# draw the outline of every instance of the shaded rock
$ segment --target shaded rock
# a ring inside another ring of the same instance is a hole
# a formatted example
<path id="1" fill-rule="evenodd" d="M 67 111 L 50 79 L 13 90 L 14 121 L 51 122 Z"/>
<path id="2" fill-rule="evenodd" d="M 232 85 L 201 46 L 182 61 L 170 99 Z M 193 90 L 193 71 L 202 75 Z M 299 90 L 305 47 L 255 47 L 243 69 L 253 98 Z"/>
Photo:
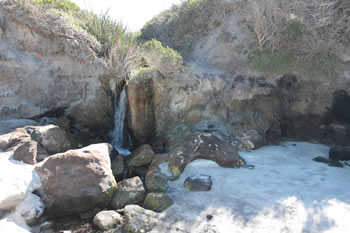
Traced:
<path id="1" fill-rule="evenodd" d="M 146 175 L 145 182 L 145 187 L 148 193 L 149 192 L 160 193 L 164 193 L 168 191 L 169 186 L 168 183 L 168 178 L 166 175 L 159 172 L 153 170 L 149 170 Z"/>
<path id="2" fill-rule="evenodd" d="M 136 177 L 123 180 L 122 181 L 118 183 L 118 186 L 111 203 L 112 208 L 116 209 L 120 209 L 124 207 L 126 205 L 132 204 L 136 204 L 141 202 L 144 200 L 146 193 L 142 182 L 140 178 L 136 176 Z"/>
<path id="3" fill-rule="evenodd" d="M 145 180 L 145 178 L 147 171 L 147 166 L 144 166 L 140 167 L 129 167 L 128 170 L 128 177 L 132 177 L 130 178 L 137 176 L 143 181 Z"/>
<path id="4" fill-rule="evenodd" d="M 224 167 L 235 168 L 244 165 L 244 161 L 240 157 L 238 153 L 233 145 L 222 141 L 215 136 L 205 133 L 195 133 L 189 133 L 182 137 L 176 144 L 169 156 L 168 170 L 177 178 L 183 171 L 187 164 L 196 159 L 206 159 L 211 160 L 215 162 L 220 166 Z"/>
<path id="5" fill-rule="evenodd" d="M 54 154 L 64 152 L 71 148 L 71 144 L 65 131 L 59 128 L 58 126 L 54 125 L 46 125 L 48 126 L 44 126 L 26 127 L 26 128 L 33 138 L 35 140 L 41 144 L 49 154 Z"/>
<path id="6" fill-rule="evenodd" d="M 13 215 L 22 217 L 28 225 L 32 225 L 36 223 L 42 215 L 44 213 L 44 209 L 45 207 L 43 201 L 36 195 L 31 193 L 27 196 L 28 197 L 18 204 L 13 212 Z"/>
<path id="7" fill-rule="evenodd" d="M 173 202 L 172 200 L 167 194 L 163 193 L 148 193 L 145 198 L 143 206 L 145 209 L 149 209 L 154 211 L 157 212 L 161 212 L 165 210 L 173 204 Z"/>
<path id="8" fill-rule="evenodd" d="M 41 162 L 42 161 L 48 157 L 50 156 L 44 148 L 39 144 L 37 144 L 37 156 L 36 158 L 37 162 Z"/>
<path id="9" fill-rule="evenodd" d="M 247 135 L 249 143 L 248 142 L 249 148 L 250 149 L 257 149 L 261 147 L 266 144 L 265 138 L 261 136 L 261 134 L 256 130 L 248 130 L 248 131 L 244 133 Z"/>
<path id="10" fill-rule="evenodd" d="M 320 156 L 313 158 L 313 161 L 318 162 L 325 163 L 329 165 L 327 166 L 334 167 L 343 167 L 343 166 L 338 160 L 330 159 Z"/>
<path id="11" fill-rule="evenodd" d="M 51 156 L 46 160 L 36 166 L 35 170 L 39 175 L 43 186 L 38 190 L 47 208 L 47 212 L 49 216 L 60 216 L 80 213 L 98 207 L 104 208 L 109 205 L 111 199 L 115 191 L 117 185 L 111 169 L 110 154 L 112 150 L 112 146 L 106 143 L 100 143 L 76 150 L 70 150 L 64 153 L 58 154 Z"/>
<path id="12" fill-rule="evenodd" d="M 199 191 L 209 191 L 211 190 L 212 182 L 211 177 L 206 175 L 202 175 L 187 177 L 184 183 L 184 187 L 190 191 L 196 192 Z"/>
<path id="13" fill-rule="evenodd" d="M 117 181 L 119 181 L 123 179 L 124 173 L 124 159 L 122 155 L 120 154 L 119 154 L 113 159 L 112 164 L 112 168 L 113 174 L 115 177 Z"/>
<path id="14" fill-rule="evenodd" d="M 144 144 L 133 151 L 131 155 L 129 156 L 128 157 L 127 163 L 128 167 L 137 167 L 146 166 L 150 164 L 155 154 L 154 153 L 151 146 L 147 144 Z"/>
<path id="15" fill-rule="evenodd" d="M 38 143 L 35 141 L 28 141 L 30 142 L 26 142 L 22 145 L 17 148 L 14 152 L 13 158 L 16 160 L 21 161 L 22 161 L 25 163 L 30 164 L 32 165 L 36 163 L 37 154 L 38 150 L 37 151 Z"/>
<path id="16" fill-rule="evenodd" d="M 335 92 L 334 91 L 333 96 L 331 109 L 331 113 L 335 116 L 336 120 L 348 123 L 350 123 L 350 97 L 346 91 L 344 90 L 339 90 Z"/>
<path id="17" fill-rule="evenodd" d="M 94 217 L 93 222 L 96 225 L 102 230 L 109 230 L 113 228 L 121 228 L 121 227 L 123 224 L 123 219 L 121 215 L 115 211 L 111 210 L 107 211 L 102 211 L 100 212 Z"/>
<path id="18" fill-rule="evenodd" d="M 124 230 L 129 233 L 139 233 L 148 232 L 152 230 L 159 223 L 160 219 L 160 218 L 159 214 L 154 212 L 150 210 L 146 210 L 141 207 L 137 205 L 127 205 L 124 209 L 125 221 Z"/>
<path id="19" fill-rule="evenodd" d="M 347 161 L 350 160 L 350 147 L 336 146 L 334 147 L 332 147 L 329 152 L 329 158 L 332 159 L 339 160 L 343 160 Z"/>

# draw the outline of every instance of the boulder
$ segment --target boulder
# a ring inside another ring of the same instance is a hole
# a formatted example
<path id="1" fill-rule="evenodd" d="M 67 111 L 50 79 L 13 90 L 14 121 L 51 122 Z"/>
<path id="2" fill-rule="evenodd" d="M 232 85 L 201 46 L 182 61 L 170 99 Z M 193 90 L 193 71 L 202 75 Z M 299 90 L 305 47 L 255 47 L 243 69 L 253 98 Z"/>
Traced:
<path id="1" fill-rule="evenodd" d="M 145 187 L 148 193 L 149 192 L 160 193 L 164 193 L 168 191 L 169 186 L 168 183 L 168 178 L 166 175 L 159 172 L 153 170 L 149 170 L 146 175 L 145 182 Z"/>
<path id="2" fill-rule="evenodd" d="M 14 152 L 13 158 L 16 160 L 21 161 L 22 161 L 25 163 L 30 164 L 32 165 L 36 163 L 37 154 L 38 150 L 37 151 L 38 143 L 35 141 L 30 141 L 26 142 L 17 148 Z"/>
<path id="3" fill-rule="evenodd" d="M 350 160 L 350 148 L 349 146 L 343 147 L 345 146 L 334 146 L 336 147 L 332 147 L 329 152 L 329 158 L 332 159 L 339 160 L 343 160 L 347 161 Z"/>
<path id="4" fill-rule="evenodd" d="M 136 177 L 131 178 L 123 180 L 122 181 L 118 183 L 117 191 L 116 191 L 112 200 L 111 203 L 112 208 L 116 209 L 120 209 L 124 207 L 125 205 L 136 204 L 141 202 L 144 200 L 146 193 L 142 182 L 140 178 L 136 176 Z"/>
<path id="5" fill-rule="evenodd" d="M 120 154 L 119 154 L 113 159 L 112 164 L 112 168 L 113 174 L 117 181 L 119 181 L 123 179 L 124 173 L 124 159 L 122 155 Z"/>
<path id="6" fill-rule="evenodd" d="M 21 143 L 27 142 L 31 140 L 30 134 L 27 132 L 25 128 L 18 128 L 13 131 L 9 133 L 2 135 L 0 135 L 0 149 L 2 150 L 6 150 L 12 147 L 19 146 L 18 144 Z"/>
<path id="7" fill-rule="evenodd" d="M 211 160 L 215 162 L 220 166 L 228 168 L 234 168 L 239 167 L 245 164 L 241 158 L 233 145 L 222 141 L 217 137 L 207 133 L 201 133 L 198 132 L 194 133 L 188 133 L 179 139 L 179 140 L 175 145 L 169 156 L 168 171 L 174 175 L 174 177 L 178 177 L 183 171 L 187 165 L 187 164 L 196 159 L 206 159 Z"/>
<path id="8" fill-rule="evenodd" d="M 131 178 L 137 176 L 143 181 L 145 180 L 145 178 L 148 168 L 147 166 L 143 166 L 141 167 L 129 167 L 128 170 L 128 177 Z"/>
<path id="9" fill-rule="evenodd" d="M 45 150 L 50 154 L 54 154 L 64 152 L 70 149 L 71 145 L 70 141 L 66 132 L 55 125 L 49 125 L 45 126 L 40 126 L 26 127 L 26 129 L 32 136 L 32 138 L 42 145 Z"/>
<path id="10" fill-rule="evenodd" d="M 204 175 L 200 174 L 202 175 L 187 177 L 184 183 L 184 187 L 190 191 L 194 192 L 203 191 L 210 191 L 212 186 L 212 181 L 210 176 Z"/>
<path id="11" fill-rule="evenodd" d="M 107 211 L 102 211 L 95 215 L 95 216 L 93 219 L 93 223 L 100 228 L 100 229 L 105 231 L 108 230 L 115 228 L 121 228 L 123 224 L 123 219 L 121 215 L 115 211 L 111 210 Z"/>
<path id="12" fill-rule="evenodd" d="M 152 161 L 152 160 L 155 155 L 153 151 L 151 146 L 147 144 L 144 144 L 133 151 L 131 155 L 129 156 L 128 157 L 127 163 L 128 167 L 136 167 L 145 166 L 149 165 Z"/>
<path id="13" fill-rule="evenodd" d="M 36 195 L 31 193 L 27 196 L 28 197 L 18 204 L 12 214 L 15 217 L 19 217 L 23 218 L 28 225 L 32 225 L 36 223 L 42 215 L 44 212 L 45 207 L 43 201 Z"/>
<path id="14" fill-rule="evenodd" d="M 145 198 L 143 206 L 146 210 L 147 209 L 157 212 L 161 212 L 165 210 L 170 207 L 173 203 L 172 199 L 166 194 L 164 193 L 148 193 L 146 197 Z"/>
<path id="15" fill-rule="evenodd" d="M 159 214 L 154 212 L 150 210 L 146 210 L 141 207 L 137 205 L 127 205 L 124 209 L 125 222 L 124 229 L 126 232 L 131 233 L 139 233 L 148 232 L 152 230 L 159 223 L 160 219 L 160 218 Z"/>
<path id="16" fill-rule="evenodd" d="M 47 208 L 47 212 L 49 216 L 61 216 L 80 213 L 98 207 L 104 208 L 108 206 L 115 191 L 117 185 L 111 169 L 110 154 L 112 150 L 112 146 L 106 143 L 92 145 L 76 150 L 72 150 L 51 156 L 36 166 L 35 171 L 39 174 L 42 185 L 39 192 Z"/>
<path id="17" fill-rule="evenodd" d="M 313 158 L 313 161 L 323 163 L 328 164 L 328 166 L 333 167 L 343 167 L 342 162 L 341 164 L 338 160 L 330 159 L 320 156 Z"/>

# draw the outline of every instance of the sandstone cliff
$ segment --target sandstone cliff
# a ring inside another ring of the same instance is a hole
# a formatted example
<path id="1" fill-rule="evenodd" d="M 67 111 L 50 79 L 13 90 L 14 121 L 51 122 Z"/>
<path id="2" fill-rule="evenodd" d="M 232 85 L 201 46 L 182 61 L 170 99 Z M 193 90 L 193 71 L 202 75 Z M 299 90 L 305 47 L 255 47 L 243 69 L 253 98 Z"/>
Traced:
<path id="1" fill-rule="evenodd" d="M 107 82 L 103 82 L 106 71 L 106 67 L 102 60 L 96 56 L 88 40 L 80 35 L 74 28 L 66 26 L 65 19 L 58 14 L 44 15 L 40 12 L 31 11 L 14 4 L 9 1 L 2 1 L 0 7 L 0 120 L 23 118 L 33 118 L 50 113 L 70 118 L 79 129 L 86 128 L 94 130 L 104 130 L 110 128 L 112 104 L 112 99 L 109 93 Z"/>

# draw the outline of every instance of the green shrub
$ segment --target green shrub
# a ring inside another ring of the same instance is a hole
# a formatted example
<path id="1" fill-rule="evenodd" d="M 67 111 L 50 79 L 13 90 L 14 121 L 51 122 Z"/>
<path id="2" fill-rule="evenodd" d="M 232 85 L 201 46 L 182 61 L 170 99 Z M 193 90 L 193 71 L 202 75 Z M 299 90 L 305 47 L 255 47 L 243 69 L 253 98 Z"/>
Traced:
<path id="1" fill-rule="evenodd" d="M 144 57 L 149 65 L 157 70 L 162 74 L 166 76 L 179 71 L 183 66 L 183 62 L 182 57 L 180 53 L 168 47 L 164 47 L 160 41 L 153 39 L 148 41 L 142 45 L 142 52 Z"/>
<path id="2" fill-rule="evenodd" d="M 76 13 L 80 12 L 80 8 L 73 2 L 69 0 L 33 0 L 34 2 L 35 3 L 42 7 L 49 8 L 53 8 L 61 10 L 67 12 L 71 12 Z"/>
<path id="3" fill-rule="evenodd" d="M 338 77 L 341 63 L 337 56 L 329 52 L 320 52 L 313 54 L 304 54 L 299 52 L 288 50 L 278 50 L 274 51 L 268 50 L 258 51 L 252 54 L 248 58 L 248 67 L 252 70 L 261 72 L 267 74 L 278 74 L 293 73 L 303 75 L 307 77 L 316 78 L 327 78 L 334 79 Z"/>

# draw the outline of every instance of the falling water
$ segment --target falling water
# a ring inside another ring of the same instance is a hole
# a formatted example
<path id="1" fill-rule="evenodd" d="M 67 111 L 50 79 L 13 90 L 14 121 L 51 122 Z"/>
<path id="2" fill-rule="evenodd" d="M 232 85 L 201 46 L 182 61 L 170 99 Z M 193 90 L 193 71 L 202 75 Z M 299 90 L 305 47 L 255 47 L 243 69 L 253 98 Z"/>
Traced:
<path id="1" fill-rule="evenodd" d="M 124 155 L 129 155 L 130 153 L 127 148 L 124 147 L 129 143 L 124 139 L 129 139 L 128 135 L 124 136 L 125 128 L 124 130 L 125 124 L 125 117 L 127 106 L 127 99 L 126 95 L 125 86 L 120 94 L 118 106 L 116 106 L 114 118 L 114 128 L 112 136 L 112 145 L 116 150 L 117 148 L 118 152 Z"/>

